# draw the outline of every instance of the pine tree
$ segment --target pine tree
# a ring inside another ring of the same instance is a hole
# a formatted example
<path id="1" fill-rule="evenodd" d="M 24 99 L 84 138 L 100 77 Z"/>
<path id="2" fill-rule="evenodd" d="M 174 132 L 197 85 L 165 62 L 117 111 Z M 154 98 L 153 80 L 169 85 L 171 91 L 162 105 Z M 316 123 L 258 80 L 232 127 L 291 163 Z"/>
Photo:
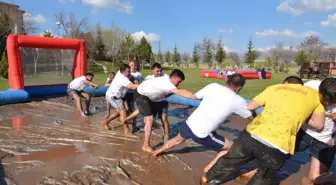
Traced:
<path id="1" fill-rule="evenodd" d="M 254 62 L 256 59 L 257 58 L 256 53 L 253 48 L 253 44 L 251 39 L 250 38 L 248 45 L 247 49 L 248 49 L 247 53 L 245 53 L 245 63 L 250 64 L 254 63 Z"/>
<path id="2" fill-rule="evenodd" d="M 217 62 L 220 64 L 223 64 L 221 63 L 225 60 L 226 56 L 226 53 L 224 49 L 223 48 L 221 35 L 220 34 L 218 41 L 216 49 L 216 53 L 215 57 Z"/>
<path id="3" fill-rule="evenodd" d="M 171 60 L 171 58 L 170 60 L 171 55 L 170 51 L 167 51 L 165 55 L 165 63 L 170 64 Z"/>
<path id="4" fill-rule="evenodd" d="M 200 59 L 199 52 L 199 47 L 197 43 L 195 43 L 194 46 L 192 56 L 192 61 L 197 67 Z"/>
<path id="5" fill-rule="evenodd" d="M 176 44 L 175 44 L 173 56 L 172 61 L 173 59 L 174 64 L 177 64 L 175 65 L 180 66 L 180 60 L 181 62 L 180 55 L 180 54 L 177 48 Z"/>
<path id="6" fill-rule="evenodd" d="M 148 63 L 150 62 L 152 55 L 152 48 L 150 44 L 148 42 L 145 37 L 142 37 L 138 46 L 137 45 L 136 53 L 137 57 L 139 60 L 140 61 L 144 61 Z"/>
<path id="7" fill-rule="evenodd" d="M 102 35 L 102 31 L 99 23 L 96 28 L 96 35 L 94 47 L 95 49 L 95 60 L 104 60 L 105 58 L 106 50 L 103 40 Z"/>
<path id="8" fill-rule="evenodd" d="M 122 60 L 125 60 L 130 61 L 135 54 L 135 42 L 131 34 L 126 34 L 124 38 L 122 40 L 120 46 L 120 52 Z"/>
<path id="9" fill-rule="evenodd" d="M 207 64 L 208 64 L 208 65 L 210 68 L 212 64 L 213 52 L 213 48 L 214 48 L 211 40 L 209 39 L 205 39 L 203 40 L 204 56 L 204 60 L 203 62 Z"/>

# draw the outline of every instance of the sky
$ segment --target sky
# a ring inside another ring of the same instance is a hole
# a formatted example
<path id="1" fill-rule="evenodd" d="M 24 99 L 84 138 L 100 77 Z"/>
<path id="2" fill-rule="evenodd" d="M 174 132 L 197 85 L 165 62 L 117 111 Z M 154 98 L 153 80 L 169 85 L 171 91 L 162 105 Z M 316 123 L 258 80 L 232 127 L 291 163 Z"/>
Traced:
<path id="1" fill-rule="evenodd" d="M 267 51 L 278 41 L 283 42 L 285 46 L 296 45 L 305 37 L 314 34 L 319 36 L 332 47 L 336 47 L 336 0 L 213 0 L 93 0 L 0 0 L 19 5 L 22 10 L 26 11 L 25 19 L 35 22 L 42 30 L 48 29 L 57 34 L 55 14 L 62 11 L 66 13 L 73 12 L 77 18 L 88 18 L 90 25 L 100 23 L 103 28 L 110 28 L 113 22 L 133 35 L 136 40 L 144 36 L 152 43 L 153 50 L 157 51 L 159 40 L 162 51 L 173 50 L 175 43 L 180 52 L 191 52 L 195 43 L 206 37 L 216 41 L 221 33 L 226 51 L 242 53 L 246 50 L 247 43 L 251 37 L 255 48 L 261 51 Z"/>

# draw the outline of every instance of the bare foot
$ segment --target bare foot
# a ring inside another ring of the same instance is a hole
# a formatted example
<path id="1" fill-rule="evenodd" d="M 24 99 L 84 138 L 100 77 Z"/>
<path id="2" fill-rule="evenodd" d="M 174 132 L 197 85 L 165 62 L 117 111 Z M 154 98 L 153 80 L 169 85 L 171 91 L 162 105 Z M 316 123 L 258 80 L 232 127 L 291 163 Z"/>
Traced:
<path id="1" fill-rule="evenodd" d="M 142 149 L 144 152 L 153 153 L 153 149 L 151 147 L 147 146 L 143 146 Z"/>
<path id="2" fill-rule="evenodd" d="M 130 132 L 124 132 L 124 135 L 128 137 L 137 137 L 137 136 Z"/>
<path id="3" fill-rule="evenodd" d="M 111 129 L 107 124 L 103 124 L 104 129 L 107 130 L 111 130 Z"/>

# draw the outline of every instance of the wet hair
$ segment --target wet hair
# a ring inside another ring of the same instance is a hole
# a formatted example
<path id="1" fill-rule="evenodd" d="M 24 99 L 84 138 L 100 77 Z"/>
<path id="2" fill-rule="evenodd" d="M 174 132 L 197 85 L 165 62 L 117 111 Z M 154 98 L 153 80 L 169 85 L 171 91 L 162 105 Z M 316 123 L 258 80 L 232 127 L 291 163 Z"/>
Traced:
<path id="1" fill-rule="evenodd" d="M 155 63 L 151 66 L 151 70 L 155 69 L 156 68 L 161 69 L 162 68 L 161 64 L 157 63 Z"/>
<path id="2" fill-rule="evenodd" d="M 323 100 L 327 101 L 331 103 L 336 103 L 336 78 L 325 78 L 321 83 L 319 87 L 319 91 L 323 98 Z"/>
<path id="3" fill-rule="evenodd" d="M 285 83 L 286 82 L 290 84 L 299 84 L 303 85 L 304 84 L 301 78 L 300 78 L 296 76 L 289 76 L 282 82 Z"/>
<path id="4" fill-rule="evenodd" d="M 130 66 L 126 64 L 122 64 L 120 67 L 120 72 L 124 72 L 126 69 L 130 69 Z"/>
<path id="5" fill-rule="evenodd" d="M 228 76 L 226 84 L 230 86 L 232 86 L 236 88 L 240 88 L 244 86 L 246 80 L 244 76 L 238 73 L 234 73 L 236 74 L 233 74 L 229 76 Z"/>
<path id="6" fill-rule="evenodd" d="M 170 77 L 176 77 L 181 78 L 182 81 L 185 80 L 185 76 L 183 72 L 182 71 L 178 69 L 175 69 L 171 72 Z"/>
<path id="7" fill-rule="evenodd" d="M 85 74 L 85 76 L 89 76 L 94 77 L 94 74 L 89 72 Z"/>

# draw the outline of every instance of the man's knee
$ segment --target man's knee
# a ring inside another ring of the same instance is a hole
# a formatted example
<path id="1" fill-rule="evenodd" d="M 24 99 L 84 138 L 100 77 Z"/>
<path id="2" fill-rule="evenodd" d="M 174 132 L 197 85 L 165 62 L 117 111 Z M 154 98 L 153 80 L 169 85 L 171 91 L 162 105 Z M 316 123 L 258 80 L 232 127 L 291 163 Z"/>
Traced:
<path id="1" fill-rule="evenodd" d="M 87 93 L 81 93 L 83 97 L 87 99 L 87 100 L 91 98 L 91 95 Z"/>

